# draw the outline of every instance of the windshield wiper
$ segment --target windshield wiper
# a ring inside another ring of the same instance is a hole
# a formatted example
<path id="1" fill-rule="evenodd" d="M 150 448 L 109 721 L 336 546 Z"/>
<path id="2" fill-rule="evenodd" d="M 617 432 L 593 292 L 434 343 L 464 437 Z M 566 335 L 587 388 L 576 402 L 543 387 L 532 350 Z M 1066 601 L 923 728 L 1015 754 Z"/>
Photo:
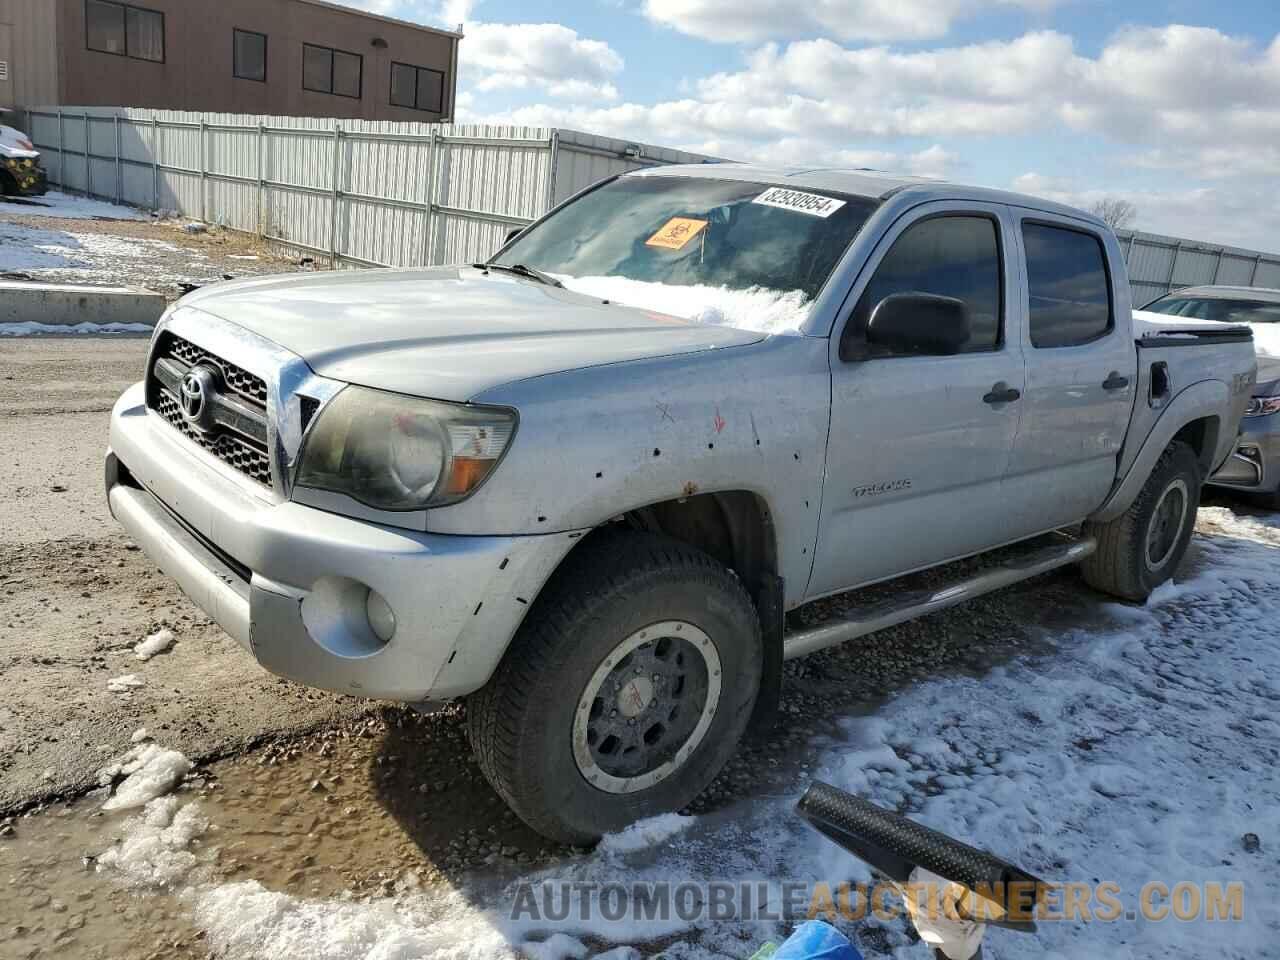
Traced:
<path id="1" fill-rule="evenodd" d="M 523 264 L 516 264 L 512 265 L 489 263 L 474 263 L 473 267 L 484 270 L 494 270 L 506 272 L 558 288 L 563 287 L 563 283 L 552 276 Z"/>

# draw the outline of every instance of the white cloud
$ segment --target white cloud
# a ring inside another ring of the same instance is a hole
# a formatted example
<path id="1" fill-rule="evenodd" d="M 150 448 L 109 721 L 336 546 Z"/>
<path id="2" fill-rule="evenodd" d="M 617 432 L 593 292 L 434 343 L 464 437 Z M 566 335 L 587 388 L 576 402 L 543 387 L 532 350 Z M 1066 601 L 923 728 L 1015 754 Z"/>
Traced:
<path id="1" fill-rule="evenodd" d="M 538 89 L 554 97 L 575 100 L 596 98 L 617 100 L 618 92 L 612 81 L 624 68 L 623 58 L 605 42 L 581 37 L 576 31 L 559 24 L 499 24 L 477 23 L 468 27 L 461 54 L 462 80 L 469 88 L 483 92 L 507 89 Z"/>
<path id="2" fill-rule="evenodd" d="M 993 8 L 1018 8 L 1041 13 L 1056 5 L 1059 0 L 813 0 L 804 4 L 785 4 L 770 0 L 644 0 L 644 13 L 653 21 L 691 35 L 718 42 L 757 42 L 772 39 L 820 35 L 849 40 L 919 40 L 940 37 L 949 32 L 953 22 Z"/>
<path id="3" fill-rule="evenodd" d="M 1205 240 L 1252 249 L 1280 250 L 1280 205 L 1276 205 L 1274 186 L 1267 180 L 1236 180 L 1209 185 L 1163 189 L 1109 189 L 1102 185 L 1080 186 L 1063 178 L 1030 172 L 1013 179 L 1011 189 L 1087 209 L 1105 197 L 1119 197 L 1133 203 L 1137 209 L 1135 227 L 1143 231 Z"/>

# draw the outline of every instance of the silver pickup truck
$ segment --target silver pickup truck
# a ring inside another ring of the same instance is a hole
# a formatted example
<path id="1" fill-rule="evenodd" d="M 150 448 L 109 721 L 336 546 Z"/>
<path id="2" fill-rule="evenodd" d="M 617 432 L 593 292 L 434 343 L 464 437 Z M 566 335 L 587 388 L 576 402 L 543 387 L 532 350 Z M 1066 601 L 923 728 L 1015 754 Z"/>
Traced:
<path id="1" fill-rule="evenodd" d="M 111 512 L 152 559 L 267 670 L 315 687 L 418 704 L 465 697 L 470 738 L 488 779 L 524 821 L 551 838 L 584 843 L 644 816 L 685 806 L 722 768 L 753 720 L 763 726 L 778 702 L 782 660 L 877 630 L 1053 568 L 1077 562 L 1092 586 L 1138 602 L 1178 568 L 1191 535 L 1202 482 L 1231 452 L 1256 373 L 1248 328 L 1146 327 L 1136 335 L 1123 258 L 1112 231 L 1088 214 L 1027 196 L 863 173 L 709 165 L 646 170 L 597 184 L 522 231 L 485 264 L 429 270 L 380 270 L 266 278 L 217 285 L 186 296 L 157 325 L 143 381 L 124 393 L 113 411 L 105 476 Z M 789 630 L 787 613 L 811 601 L 1024 541 L 1032 545 L 932 590 L 907 590 L 817 627 Z"/>

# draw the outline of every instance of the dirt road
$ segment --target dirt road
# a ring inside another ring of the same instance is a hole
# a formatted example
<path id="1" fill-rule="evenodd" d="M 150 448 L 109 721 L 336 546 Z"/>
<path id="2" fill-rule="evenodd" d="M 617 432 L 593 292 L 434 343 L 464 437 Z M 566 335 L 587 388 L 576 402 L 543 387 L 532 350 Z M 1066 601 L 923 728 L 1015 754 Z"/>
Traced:
<path id="1" fill-rule="evenodd" d="M 367 703 L 320 694 L 273 678 L 261 671 L 122 535 L 108 514 L 102 490 L 102 455 L 107 443 L 108 411 L 117 394 L 142 375 L 146 338 L 0 338 L 0 603 L 0 813 L 92 786 L 99 766 L 128 747 L 131 735 L 141 726 L 182 745 L 193 756 L 222 756 L 262 737 L 311 728 L 362 713 Z M 165 627 L 178 637 L 168 652 L 142 664 L 131 650 L 144 636 Z M 126 697 L 107 692 L 108 678 L 136 673 L 145 683 Z"/>

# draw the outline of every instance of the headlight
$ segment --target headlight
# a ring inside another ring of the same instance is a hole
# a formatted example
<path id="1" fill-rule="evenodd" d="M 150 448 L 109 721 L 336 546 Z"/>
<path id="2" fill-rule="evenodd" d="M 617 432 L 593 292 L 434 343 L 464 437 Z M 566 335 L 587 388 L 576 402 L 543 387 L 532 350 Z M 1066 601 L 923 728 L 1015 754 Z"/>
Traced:
<path id="1" fill-rule="evenodd" d="M 1273 397 L 1252 397 L 1243 416 L 1250 417 L 1266 416 L 1271 414 L 1280 413 L 1280 396 Z"/>
<path id="2" fill-rule="evenodd" d="M 305 438 L 295 482 L 297 486 L 343 493 L 373 508 L 394 511 L 415 510 L 457 502 L 476 490 L 493 470 L 509 444 L 516 426 L 516 414 L 509 409 L 473 406 L 418 399 L 363 387 L 347 386 L 323 410 Z"/>

